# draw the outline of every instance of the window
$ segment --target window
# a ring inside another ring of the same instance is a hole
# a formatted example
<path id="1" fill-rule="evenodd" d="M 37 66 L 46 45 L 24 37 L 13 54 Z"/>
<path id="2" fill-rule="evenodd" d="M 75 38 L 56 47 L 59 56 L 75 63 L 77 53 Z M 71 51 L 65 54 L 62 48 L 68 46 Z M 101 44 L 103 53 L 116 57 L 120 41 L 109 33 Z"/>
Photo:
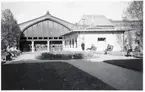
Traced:
<path id="1" fill-rule="evenodd" d="M 54 39 L 57 39 L 57 37 L 54 37 Z"/>
<path id="2" fill-rule="evenodd" d="M 59 39 L 62 39 L 62 37 L 59 37 Z"/>
<path id="3" fill-rule="evenodd" d="M 37 39 L 37 37 L 33 37 L 33 39 Z"/>
<path id="4" fill-rule="evenodd" d="M 28 37 L 28 39 L 32 39 L 32 37 Z"/>
<path id="5" fill-rule="evenodd" d="M 49 37 L 49 39 L 52 39 L 52 37 Z"/>
<path id="6" fill-rule="evenodd" d="M 44 39 L 47 39 L 47 37 L 44 37 Z"/>
<path id="7" fill-rule="evenodd" d="M 39 39 L 42 39 L 42 37 L 39 37 Z"/>
<path id="8" fill-rule="evenodd" d="M 71 40 L 69 40 L 69 43 L 71 49 Z"/>
<path id="9" fill-rule="evenodd" d="M 74 39 L 72 39 L 72 46 L 74 49 Z"/>
<path id="10" fill-rule="evenodd" d="M 26 39 L 26 37 L 22 37 L 21 39 Z"/>
<path id="11" fill-rule="evenodd" d="M 75 39 L 76 47 L 77 49 L 77 38 Z"/>
<path id="12" fill-rule="evenodd" d="M 98 41 L 105 41 L 107 39 L 104 37 L 100 38 L 98 38 Z"/>
<path id="13" fill-rule="evenodd" d="M 65 40 L 65 47 L 67 47 L 67 40 Z"/>

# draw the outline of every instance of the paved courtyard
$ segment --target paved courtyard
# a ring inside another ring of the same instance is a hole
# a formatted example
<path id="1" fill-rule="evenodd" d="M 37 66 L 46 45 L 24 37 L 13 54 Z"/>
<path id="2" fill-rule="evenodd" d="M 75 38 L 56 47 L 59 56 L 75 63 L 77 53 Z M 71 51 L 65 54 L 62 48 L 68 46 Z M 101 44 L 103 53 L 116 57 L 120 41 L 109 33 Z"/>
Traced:
<path id="1" fill-rule="evenodd" d="M 90 58 L 86 60 L 88 60 L 92 62 L 103 62 L 105 60 L 110 60 L 123 59 L 136 59 L 133 57 L 128 57 L 122 56 L 108 55 L 110 54 L 106 55 L 105 55 L 101 53 L 102 54 L 98 53 L 100 54 L 93 54 L 95 55 L 95 59 L 94 57 L 90 59 Z M 26 60 L 38 60 L 35 58 L 41 54 L 42 53 L 47 51 L 40 51 L 38 52 L 33 52 L 35 53 L 29 52 L 25 52 L 17 58 L 14 60 L 12 61 Z"/>
<path id="2" fill-rule="evenodd" d="M 33 53 L 25 53 L 23 54 L 15 60 L 13 61 L 8 62 L 5 64 L 12 64 L 25 63 L 32 62 L 30 63 L 43 62 L 63 62 L 68 63 L 93 76 L 99 79 L 105 83 L 111 86 L 116 89 L 127 90 L 138 90 L 142 89 L 143 83 L 143 74 L 144 73 L 133 70 L 132 70 L 125 68 L 124 68 L 114 65 L 103 62 L 102 61 L 106 60 L 123 59 L 136 59 L 132 57 L 117 56 L 105 55 L 98 55 L 98 57 L 96 58 L 84 60 L 37 60 L 35 57 L 41 54 L 43 52 L 37 52 Z"/>

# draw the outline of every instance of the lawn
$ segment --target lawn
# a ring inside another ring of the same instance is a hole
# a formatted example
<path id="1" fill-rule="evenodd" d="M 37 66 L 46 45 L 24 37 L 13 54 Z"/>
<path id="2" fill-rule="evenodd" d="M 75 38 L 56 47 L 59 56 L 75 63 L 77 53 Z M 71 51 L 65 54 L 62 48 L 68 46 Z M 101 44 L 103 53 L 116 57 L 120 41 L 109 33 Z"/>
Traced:
<path id="1" fill-rule="evenodd" d="M 40 62 L 38 63 L 26 63 L 12 64 L 2 65 L 2 90 L 114 90 L 114 88 L 106 84 L 100 80 L 96 78 L 77 68 L 67 63 L 61 62 Z"/>
<path id="2" fill-rule="evenodd" d="M 129 69 L 130 69 L 138 71 L 143 72 L 143 59 L 125 59 L 127 60 L 121 59 L 123 60 L 119 59 L 121 60 L 108 60 L 104 61 L 104 62 L 115 65 Z"/>

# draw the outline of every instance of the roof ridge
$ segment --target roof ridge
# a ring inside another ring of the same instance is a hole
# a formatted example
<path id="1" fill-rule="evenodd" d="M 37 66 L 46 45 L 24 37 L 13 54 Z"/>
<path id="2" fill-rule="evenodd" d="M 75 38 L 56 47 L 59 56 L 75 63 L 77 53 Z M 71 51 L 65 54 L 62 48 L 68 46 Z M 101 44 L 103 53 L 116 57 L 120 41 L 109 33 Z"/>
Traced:
<path id="1" fill-rule="evenodd" d="M 54 16 L 51 17 L 53 17 L 65 22 L 75 25 L 75 24 L 72 23 L 59 18 Z"/>
<path id="2" fill-rule="evenodd" d="M 31 21 L 36 20 L 43 17 L 47 16 L 49 16 L 45 14 L 45 15 L 32 19 L 18 24 L 19 25 L 21 25 Z M 52 15 L 48 15 L 50 16 L 60 20 L 66 22 L 70 24 L 74 25 L 76 25 L 72 23 L 59 18 Z"/>
<path id="3" fill-rule="evenodd" d="M 41 16 L 30 20 L 17 24 L 19 25 L 32 21 L 37 19 L 47 16 L 45 15 Z"/>
<path id="4" fill-rule="evenodd" d="M 82 16 L 101 16 L 105 17 L 105 15 L 97 14 L 93 14 L 91 15 L 87 14 Z"/>

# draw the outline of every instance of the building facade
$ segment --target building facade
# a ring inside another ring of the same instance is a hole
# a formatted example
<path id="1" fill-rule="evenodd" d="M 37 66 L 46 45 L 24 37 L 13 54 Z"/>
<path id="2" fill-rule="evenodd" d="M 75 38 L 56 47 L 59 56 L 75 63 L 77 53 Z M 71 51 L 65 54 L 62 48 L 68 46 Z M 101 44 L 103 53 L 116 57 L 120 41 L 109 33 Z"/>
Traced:
<path id="1" fill-rule="evenodd" d="M 73 24 L 64 20 L 58 18 L 53 16 L 48 12 L 45 15 L 20 24 L 19 25 L 22 32 L 20 39 L 20 50 L 23 51 L 33 51 L 31 52 L 38 51 L 46 50 L 49 51 L 53 51 L 72 50 L 81 51 L 82 49 L 81 44 L 84 43 L 85 45 L 85 50 L 86 50 L 92 46 L 95 46 L 97 49 L 97 51 L 104 51 L 107 47 L 108 44 L 113 45 L 113 51 L 121 51 L 123 50 L 124 40 L 124 34 L 125 30 L 120 29 L 116 28 L 116 27 L 113 22 L 102 15 L 84 15 L 81 19 L 77 24 Z"/>

